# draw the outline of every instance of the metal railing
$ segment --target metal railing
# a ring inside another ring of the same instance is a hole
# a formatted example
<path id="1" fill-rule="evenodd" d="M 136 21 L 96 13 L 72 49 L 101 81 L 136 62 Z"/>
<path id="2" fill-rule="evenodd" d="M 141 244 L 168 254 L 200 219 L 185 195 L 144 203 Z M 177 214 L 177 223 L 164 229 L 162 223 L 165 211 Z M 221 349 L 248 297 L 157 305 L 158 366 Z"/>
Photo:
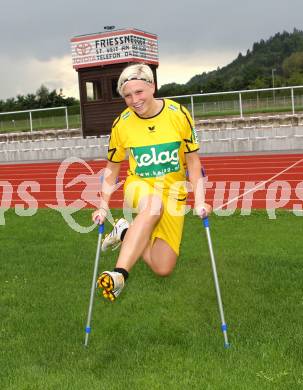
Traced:
<path id="1" fill-rule="evenodd" d="M 303 95 L 295 96 L 294 91 L 301 89 L 303 94 L 303 85 L 298 86 L 282 87 L 272 88 L 256 89 L 233 91 L 208 93 L 204 93 L 187 95 L 167 96 L 169 98 L 177 100 L 179 99 L 188 100 L 187 106 L 194 120 L 197 115 L 197 110 L 201 116 L 208 113 L 211 106 L 213 111 L 218 111 L 222 112 L 226 111 L 237 112 L 240 118 L 244 118 L 244 114 L 245 108 L 250 111 L 257 111 L 264 109 L 270 110 L 274 112 L 279 108 L 280 110 L 289 107 L 292 115 L 296 115 L 296 105 L 303 108 Z M 227 95 L 238 95 L 237 100 L 225 100 L 208 102 L 201 103 L 201 100 L 205 97 L 224 96 Z M 276 91 L 289 91 L 289 96 L 277 96 Z M 256 99 L 251 99 L 245 100 L 245 95 L 249 94 L 250 95 L 256 93 Z M 260 97 L 260 94 L 265 92 L 268 93 L 272 92 L 272 97 L 267 96 L 266 98 Z M 221 104 L 222 108 L 225 105 L 226 110 L 219 110 L 218 108 Z M 208 110 L 204 109 L 208 104 Z M 200 100 L 199 104 L 194 101 Z"/>
<path id="2" fill-rule="evenodd" d="M 57 110 L 65 110 L 65 118 L 66 130 L 70 129 L 69 128 L 69 124 L 67 107 L 65 106 L 61 106 L 63 107 L 58 107 L 39 109 L 26 110 L 18 111 L 4 112 L 0 112 L 0 116 L 18 115 L 21 114 L 28 113 L 29 115 L 29 124 L 30 130 L 32 133 L 33 129 L 33 117 L 32 113 L 39 112 Z M 15 123 L 15 119 L 12 119 L 13 124 Z"/>

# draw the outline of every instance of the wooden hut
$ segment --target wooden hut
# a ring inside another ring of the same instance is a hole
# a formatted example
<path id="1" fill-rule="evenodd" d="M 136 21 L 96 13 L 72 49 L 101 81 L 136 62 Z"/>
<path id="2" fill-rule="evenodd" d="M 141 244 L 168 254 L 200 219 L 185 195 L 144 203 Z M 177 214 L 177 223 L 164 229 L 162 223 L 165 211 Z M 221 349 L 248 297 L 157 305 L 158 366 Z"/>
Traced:
<path id="1" fill-rule="evenodd" d="M 156 70 L 158 66 L 158 41 L 156 35 L 132 28 L 128 29 L 115 30 L 92 34 L 73 37 L 71 43 L 73 67 L 78 73 L 82 128 L 83 137 L 109 134 L 114 119 L 125 107 L 124 101 L 119 95 L 117 91 L 117 82 L 120 74 L 127 65 L 135 63 L 144 63 L 150 65 L 154 73 L 155 81 L 157 87 L 157 79 Z"/>

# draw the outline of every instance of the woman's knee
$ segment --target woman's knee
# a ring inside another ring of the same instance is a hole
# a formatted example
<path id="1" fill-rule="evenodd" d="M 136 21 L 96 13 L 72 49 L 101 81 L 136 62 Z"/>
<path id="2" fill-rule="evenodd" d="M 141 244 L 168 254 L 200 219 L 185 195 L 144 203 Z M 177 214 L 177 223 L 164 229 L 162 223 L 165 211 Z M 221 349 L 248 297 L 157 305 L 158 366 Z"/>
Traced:
<path id="1" fill-rule="evenodd" d="M 149 264 L 154 273 L 160 276 L 165 277 L 170 275 L 173 271 L 175 267 L 177 260 L 177 255 L 166 241 L 162 239 L 157 237 L 154 242 L 150 252 L 150 260 Z"/>
<path id="2" fill-rule="evenodd" d="M 172 274 L 173 269 L 156 269 L 158 270 L 154 270 L 154 273 L 159 276 L 163 277 L 167 277 Z"/>
<path id="3" fill-rule="evenodd" d="M 152 263 L 152 269 L 155 274 L 162 277 L 166 277 L 170 275 L 173 271 L 175 267 L 175 263 L 173 264 L 166 264 Z"/>

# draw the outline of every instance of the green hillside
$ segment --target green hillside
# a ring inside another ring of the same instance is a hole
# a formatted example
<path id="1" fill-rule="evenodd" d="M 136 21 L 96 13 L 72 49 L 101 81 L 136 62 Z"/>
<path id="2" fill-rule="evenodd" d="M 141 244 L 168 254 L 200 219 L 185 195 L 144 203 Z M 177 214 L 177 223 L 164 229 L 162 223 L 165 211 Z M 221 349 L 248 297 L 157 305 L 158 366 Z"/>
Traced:
<path id="1" fill-rule="evenodd" d="M 206 72 L 194 76 L 185 84 L 172 83 L 163 85 L 158 92 L 159 96 L 200 93 L 202 89 L 204 93 L 235 90 L 266 88 L 272 88 L 273 73 L 274 75 L 274 87 L 296 85 L 303 85 L 303 31 L 295 29 L 292 33 L 286 32 L 278 33 L 266 40 L 262 40 L 253 44 L 252 48 L 247 50 L 246 54 L 239 53 L 238 57 L 232 62 L 226 66 L 210 72 Z"/>

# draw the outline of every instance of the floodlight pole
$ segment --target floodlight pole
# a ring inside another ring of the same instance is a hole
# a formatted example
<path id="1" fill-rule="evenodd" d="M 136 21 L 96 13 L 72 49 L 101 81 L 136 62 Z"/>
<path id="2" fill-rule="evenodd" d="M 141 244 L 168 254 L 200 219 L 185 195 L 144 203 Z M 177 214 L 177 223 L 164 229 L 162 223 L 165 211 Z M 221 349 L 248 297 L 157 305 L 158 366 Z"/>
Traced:
<path id="1" fill-rule="evenodd" d="M 273 99 L 275 105 L 275 86 L 274 73 L 276 70 L 274 67 L 272 70 L 272 81 L 273 95 Z"/>
<path id="2" fill-rule="evenodd" d="M 193 122 L 195 120 L 194 113 L 194 100 L 192 99 L 194 99 L 192 95 L 191 97 L 191 106 L 192 116 Z"/>

